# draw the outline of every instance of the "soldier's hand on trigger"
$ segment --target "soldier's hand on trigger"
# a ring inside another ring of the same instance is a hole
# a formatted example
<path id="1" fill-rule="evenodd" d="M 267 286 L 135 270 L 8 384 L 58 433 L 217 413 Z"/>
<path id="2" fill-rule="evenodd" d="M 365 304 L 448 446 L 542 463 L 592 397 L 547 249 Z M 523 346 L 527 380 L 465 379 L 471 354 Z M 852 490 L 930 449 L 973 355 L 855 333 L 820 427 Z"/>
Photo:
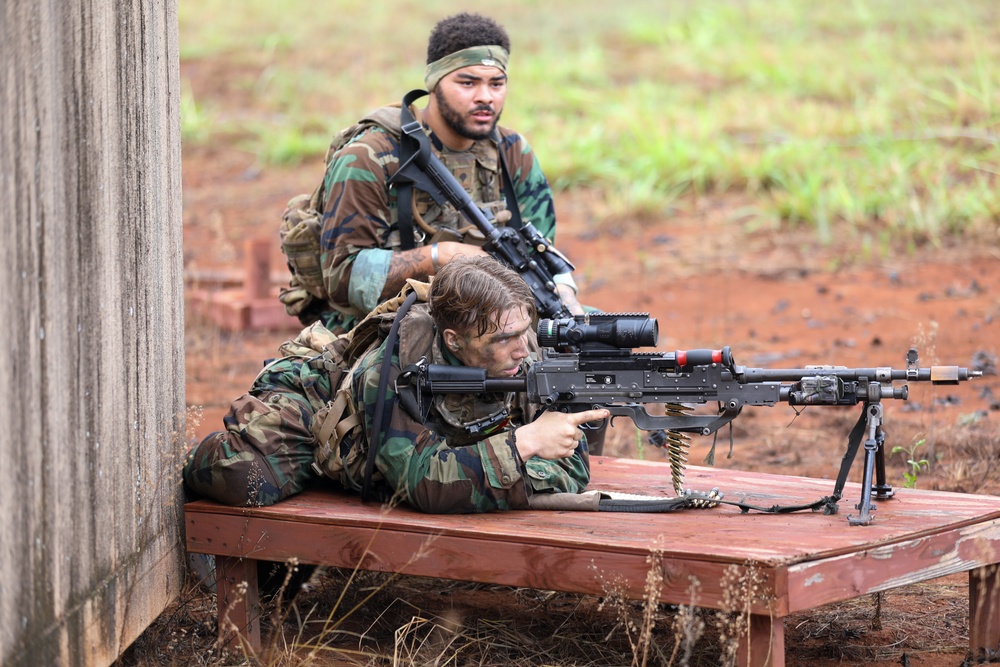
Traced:
<path id="1" fill-rule="evenodd" d="M 604 408 L 572 413 L 567 413 L 556 411 L 545 411 L 534 421 L 515 430 L 515 444 L 523 461 L 533 456 L 551 460 L 569 457 L 573 454 L 580 440 L 584 435 L 581 426 L 588 422 L 610 418 L 610 412 Z"/>

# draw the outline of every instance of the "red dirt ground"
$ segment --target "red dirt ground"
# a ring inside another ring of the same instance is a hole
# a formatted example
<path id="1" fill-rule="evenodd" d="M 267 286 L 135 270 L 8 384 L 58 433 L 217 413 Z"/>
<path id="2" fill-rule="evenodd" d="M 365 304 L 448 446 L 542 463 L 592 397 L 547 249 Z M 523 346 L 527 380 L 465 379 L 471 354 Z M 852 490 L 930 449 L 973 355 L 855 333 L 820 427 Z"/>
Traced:
<path id="1" fill-rule="evenodd" d="M 812 231 L 750 230 L 752 203 L 734 195 L 682 201 L 662 218 L 598 223 L 587 193 L 559 196 L 557 246 L 575 262 L 583 302 L 610 312 L 647 311 L 660 321 L 660 350 L 730 345 L 738 362 L 749 366 L 796 367 L 808 364 L 903 367 L 907 348 L 918 345 L 922 364 L 994 365 L 1000 341 L 1000 261 L 996 237 L 907 252 L 872 252 L 864 242 L 845 238 L 823 247 Z M 207 283 L 219 275 L 239 276 L 245 240 L 261 237 L 273 238 L 275 276 L 283 266 L 276 235 L 277 221 L 289 197 L 310 190 L 320 176 L 320 165 L 261 172 L 251 156 L 232 149 L 185 148 L 184 160 L 185 273 Z M 912 384 L 909 402 L 893 401 L 886 408 L 887 445 L 908 447 L 925 438 L 917 453 L 935 463 L 917 477 L 919 487 L 1000 494 L 1000 474 L 997 470 L 1000 379 L 994 374 L 964 386 L 931 388 Z M 797 417 L 789 407 L 747 408 L 736 423 L 734 457 L 727 461 L 722 436 L 717 465 L 798 475 L 834 478 L 848 430 L 857 416 L 853 409 L 809 408 Z M 191 433 L 198 438 L 218 428 L 229 401 L 243 393 L 261 365 L 293 331 L 230 333 L 189 314 L 187 341 L 187 398 Z M 826 656 L 847 655 L 850 645 L 889 646 L 900 641 L 899 632 L 835 628 L 816 616 L 788 624 L 789 665 L 861 664 L 808 653 L 818 640 L 841 648 Z M 957 665 L 963 660 L 964 619 L 959 618 L 954 642 L 941 644 L 939 632 L 924 650 L 918 640 L 906 657 L 872 664 Z M 914 589 L 888 595 L 883 608 L 901 616 L 925 617 L 934 588 Z M 605 454 L 636 456 L 634 431 L 628 426 L 614 427 Z M 890 457 L 890 482 L 901 487 L 906 457 Z M 708 449 L 708 438 L 693 443 L 691 461 L 698 464 Z M 964 576 L 933 582 L 964 587 Z M 645 456 L 655 458 L 662 454 L 646 449 Z"/>

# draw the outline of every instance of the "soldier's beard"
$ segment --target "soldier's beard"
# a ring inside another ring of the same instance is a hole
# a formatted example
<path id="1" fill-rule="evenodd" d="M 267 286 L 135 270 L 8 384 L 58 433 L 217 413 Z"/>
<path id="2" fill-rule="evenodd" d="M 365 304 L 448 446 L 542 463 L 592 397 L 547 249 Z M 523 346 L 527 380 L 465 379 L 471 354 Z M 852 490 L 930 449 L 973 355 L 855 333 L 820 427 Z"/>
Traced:
<path id="1" fill-rule="evenodd" d="M 451 130 L 462 137 L 476 141 L 489 138 L 492 134 L 499 121 L 502 112 L 496 113 L 488 129 L 480 130 L 470 127 L 466 117 L 460 112 L 449 104 L 439 86 L 435 88 L 434 93 L 441 117 Z M 492 107 L 482 106 L 471 111 L 488 110 L 493 111 Z"/>

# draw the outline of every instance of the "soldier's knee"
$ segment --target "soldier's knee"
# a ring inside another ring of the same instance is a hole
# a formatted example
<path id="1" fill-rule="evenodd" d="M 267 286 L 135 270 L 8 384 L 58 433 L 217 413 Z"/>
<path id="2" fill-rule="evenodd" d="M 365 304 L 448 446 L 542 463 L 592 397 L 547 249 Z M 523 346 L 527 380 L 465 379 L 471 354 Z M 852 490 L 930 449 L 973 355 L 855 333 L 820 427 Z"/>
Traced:
<path id="1" fill-rule="evenodd" d="M 240 506 L 264 506 L 273 504 L 283 497 L 274 479 L 268 463 L 253 447 L 248 446 L 232 433 L 223 431 L 210 434 L 189 453 L 183 469 L 183 477 L 186 488 L 196 496 L 211 499 L 227 505 Z"/>

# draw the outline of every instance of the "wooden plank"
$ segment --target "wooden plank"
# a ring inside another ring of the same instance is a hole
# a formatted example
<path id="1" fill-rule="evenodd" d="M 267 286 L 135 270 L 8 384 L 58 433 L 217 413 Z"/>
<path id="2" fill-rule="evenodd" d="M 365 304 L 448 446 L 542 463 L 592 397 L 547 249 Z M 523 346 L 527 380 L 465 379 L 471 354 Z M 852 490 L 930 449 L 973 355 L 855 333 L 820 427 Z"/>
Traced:
<path id="1" fill-rule="evenodd" d="M 315 524 L 256 518 L 236 522 L 233 517 L 198 513 L 186 519 L 189 551 L 225 553 L 233 556 L 283 562 L 294 556 L 302 562 L 450 579 L 600 595 L 619 589 L 633 599 L 643 598 L 649 565 L 648 552 L 621 553 L 575 545 L 559 546 L 509 542 L 500 544 L 484 536 L 425 535 L 384 526 L 380 528 L 341 526 L 328 530 L 318 530 Z M 688 603 L 691 577 L 702 583 L 698 605 L 723 609 L 725 592 L 724 573 L 731 563 L 695 558 L 664 557 L 661 601 L 678 604 Z M 763 598 L 753 608 L 760 613 L 776 613 Z M 770 591 L 769 572 L 761 568 L 762 587 Z"/>
<path id="2" fill-rule="evenodd" d="M 951 528 L 942 528 L 937 533 L 858 550 L 854 553 L 797 564 L 787 568 L 789 613 L 806 610 L 831 602 L 852 599 L 865 594 L 894 588 L 965 571 L 975 570 L 1000 560 L 1000 520 L 992 519 L 982 523 Z"/>
<path id="3" fill-rule="evenodd" d="M 1000 499 L 908 490 L 901 498 L 883 503 L 881 524 L 849 527 L 843 514 L 744 515 L 732 507 L 654 515 L 577 512 L 516 512 L 451 516 L 421 514 L 406 507 L 387 508 L 364 504 L 355 496 L 334 491 L 311 490 L 270 508 L 226 508 L 210 503 L 188 505 L 188 550 L 275 560 L 297 557 L 304 561 L 354 567 L 574 592 L 603 594 L 610 578 L 618 578 L 630 595 L 641 596 L 649 566 L 646 559 L 654 551 L 660 555 L 665 577 L 663 600 L 676 603 L 686 602 L 690 576 L 702 583 L 702 606 L 721 608 L 726 568 L 754 563 L 763 581 L 764 598 L 753 602 L 753 610 L 779 617 L 824 603 L 978 567 L 1000 559 L 996 520 L 975 525 L 986 514 L 1000 517 Z M 688 478 L 694 484 L 706 479 L 738 488 L 740 495 L 758 503 L 795 502 L 832 486 L 829 481 L 695 468 Z M 603 459 L 595 483 L 603 488 L 638 484 L 649 490 L 670 485 L 665 465 Z M 505 552 L 504 565 L 483 573 L 478 563 L 501 549 Z M 335 531 L 316 530 L 322 525 L 337 526 Z"/>
<path id="4" fill-rule="evenodd" d="M 969 614 L 970 620 L 969 636 L 970 642 L 970 654 L 976 661 L 984 661 L 1000 657 L 1000 566 L 993 564 L 989 566 L 971 571 L 969 575 L 970 610 Z"/>
<path id="5" fill-rule="evenodd" d="M 236 508 L 200 501 L 186 505 L 188 550 L 226 556 L 227 568 L 244 568 L 255 559 L 283 561 L 295 556 L 302 562 L 599 595 L 615 591 L 637 600 L 644 597 L 651 556 L 657 558 L 663 581 L 660 601 L 689 605 L 691 579 L 700 582 L 699 606 L 725 610 L 736 574 L 755 579 L 755 598 L 749 602 L 749 634 L 740 642 L 740 664 L 755 667 L 784 666 L 784 617 L 791 613 L 965 570 L 981 573 L 970 584 L 971 647 L 994 650 L 1000 638 L 1000 581 L 995 564 L 1000 560 L 1000 498 L 907 489 L 879 505 L 876 524 L 850 527 L 845 513 L 829 516 L 818 513 L 745 515 L 732 506 L 664 514 L 613 514 L 593 512 L 502 512 L 478 515 L 425 515 L 403 506 L 389 507 L 361 503 L 359 497 L 325 487 L 309 490 L 274 507 Z M 722 487 L 729 496 L 764 506 L 808 502 L 832 490 L 833 481 L 692 467 L 687 484 L 694 488 Z M 594 488 L 671 495 L 669 465 L 594 457 Z M 220 608 L 245 624 L 248 641 L 255 642 L 255 598 L 249 606 L 220 588 Z M 844 504 L 859 495 L 860 485 L 849 483 Z"/>
<path id="6" fill-rule="evenodd" d="M 896 541 L 911 540 L 950 528 L 959 528 L 985 519 L 1000 518 L 1000 498 L 901 489 L 897 499 L 881 502 L 877 522 L 870 526 L 848 526 L 845 513 L 831 516 L 810 512 L 783 515 L 741 514 L 737 508 L 724 506 L 708 510 L 693 510 L 664 514 L 616 514 L 581 512 L 512 512 L 477 515 L 425 515 L 401 506 L 387 511 L 377 505 L 365 505 L 355 496 L 332 491 L 311 490 L 270 508 L 223 508 L 212 503 L 188 505 L 188 513 L 206 511 L 256 517 L 291 518 L 308 523 L 366 527 L 394 526 L 413 534 L 464 536 L 502 542 L 574 547 L 613 552 L 648 554 L 652 545 L 662 543 L 667 557 L 691 557 L 709 561 L 790 564 L 851 553 Z M 695 488 L 723 487 L 729 498 L 741 498 L 761 505 L 796 503 L 817 498 L 832 489 L 832 481 L 696 468 L 688 473 L 688 484 Z M 669 473 L 666 464 L 596 458 L 593 487 L 602 489 L 670 495 Z M 848 484 L 847 496 L 857 498 L 860 485 Z"/>
<path id="7" fill-rule="evenodd" d="M 751 614 L 748 620 L 747 634 L 740 639 L 737 654 L 737 664 L 741 667 L 784 667 L 785 663 L 784 634 L 784 625 L 782 620 L 767 615 Z"/>
<path id="8" fill-rule="evenodd" d="M 244 641 L 257 653 L 261 647 L 260 624 L 260 610 L 256 560 L 220 556 L 216 556 L 216 583 L 218 614 L 218 634 L 221 645 L 238 650 L 247 648 L 240 645 Z"/>

